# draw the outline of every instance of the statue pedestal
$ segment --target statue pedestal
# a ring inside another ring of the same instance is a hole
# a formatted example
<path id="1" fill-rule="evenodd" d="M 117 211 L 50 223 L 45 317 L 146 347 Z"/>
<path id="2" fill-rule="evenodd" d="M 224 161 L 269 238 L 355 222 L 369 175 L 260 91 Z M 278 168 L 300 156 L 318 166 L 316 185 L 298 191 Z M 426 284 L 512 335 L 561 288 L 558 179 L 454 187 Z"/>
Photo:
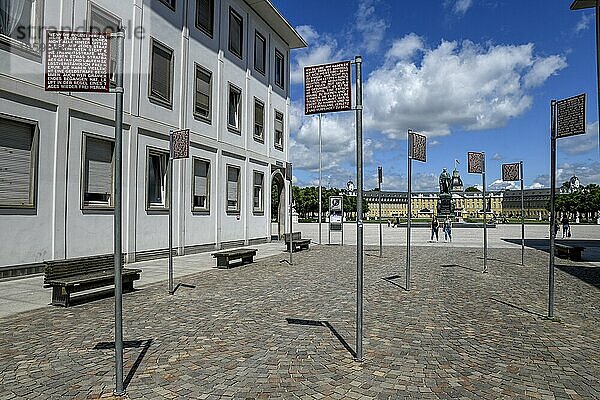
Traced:
<path id="1" fill-rule="evenodd" d="M 447 193 L 440 193 L 439 198 L 437 209 L 437 213 L 438 219 L 445 219 L 447 216 L 454 220 L 454 206 L 451 194 Z"/>

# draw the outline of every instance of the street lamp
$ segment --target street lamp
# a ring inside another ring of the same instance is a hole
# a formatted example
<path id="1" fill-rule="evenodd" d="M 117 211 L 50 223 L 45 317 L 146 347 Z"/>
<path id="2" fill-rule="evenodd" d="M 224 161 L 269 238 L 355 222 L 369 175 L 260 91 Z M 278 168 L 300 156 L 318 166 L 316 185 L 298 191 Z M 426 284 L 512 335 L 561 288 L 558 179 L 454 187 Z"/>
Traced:
<path id="1" fill-rule="evenodd" d="M 571 10 L 577 10 L 591 8 L 595 8 L 596 32 L 596 52 L 597 86 L 598 119 L 600 120 L 600 0 L 574 0 L 570 7 Z M 600 128 L 599 130 L 599 153 L 600 151 Z"/>

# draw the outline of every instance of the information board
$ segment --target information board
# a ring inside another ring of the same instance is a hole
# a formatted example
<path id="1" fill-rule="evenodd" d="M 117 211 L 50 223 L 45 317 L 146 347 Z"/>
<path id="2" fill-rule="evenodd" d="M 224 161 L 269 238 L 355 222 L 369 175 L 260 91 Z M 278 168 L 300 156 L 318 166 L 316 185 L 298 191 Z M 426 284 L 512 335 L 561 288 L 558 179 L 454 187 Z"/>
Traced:
<path id="1" fill-rule="evenodd" d="M 485 171 L 484 160 L 484 154 L 480 152 L 468 152 L 468 173 L 476 173 L 481 174 Z"/>
<path id="2" fill-rule="evenodd" d="M 502 180 L 505 181 L 516 181 L 520 180 L 520 163 L 518 162 L 514 163 L 502 164 Z"/>
<path id="3" fill-rule="evenodd" d="M 412 155 L 411 155 L 413 159 L 422 162 L 426 162 L 426 136 L 413 132 L 409 132 L 410 147 Z"/>
<path id="4" fill-rule="evenodd" d="M 110 88 L 110 47 L 108 33 L 94 32 L 47 31 L 46 42 L 45 91 L 95 92 L 108 92 Z"/>
<path id="5" fill-rule="evenodd" d="M 305 115 L 329 112 L 346 111 L 351 109 L 351 84 L 350 61 L 336 63 L 304 67 L 305 97 Z"/>
<path id="6" fill-rule="evenodd" d="M 189 128 L 184 130 L 174 131 L 171 134 L 171 158 L 176 159 L 189 158 L 189 142 L 190 144 L 189 135 Z"/>
<path id="7" fill-rule="evenodd" d="M 586 97 L 585 93 L 580 95 L 557 101 L 556 106 L 557 115 L 556 118 L 556 134 L 557 138 L 571 136 L 586 133 L 586 118 L 585 114 L 586 104 Z"/>

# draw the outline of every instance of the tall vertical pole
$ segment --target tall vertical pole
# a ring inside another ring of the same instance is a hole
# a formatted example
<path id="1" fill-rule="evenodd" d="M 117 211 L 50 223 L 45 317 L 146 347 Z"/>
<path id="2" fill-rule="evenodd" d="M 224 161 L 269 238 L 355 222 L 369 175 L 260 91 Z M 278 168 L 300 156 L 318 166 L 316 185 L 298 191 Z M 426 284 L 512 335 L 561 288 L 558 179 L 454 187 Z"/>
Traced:
<path id="1" fill-rule="evenodd" d="M 115 378 L 116 382 L 114 394 L 120 396 L 125 394 L 123 379 L 123 341 L 122 318 L 122 260 L 121 256 L 122 250 L 122 139 L 123 107 L 124 40 L 125 36 L 123 30 L 113 34 L 112 37 L 117 39 L 117 57 L 116 92 L 115 115 L 115 157 L 114 218 L 114 264 L 115 276 L 114 280 L 115 310 Z"/>
<path id="2" fill-rule="evenodd" d="M 173 295 L 173 256 L 172 252 L 173 244 L 173 173 L 173 136 L 171 131 L 169 135 L 170 147 L 168 167 L 168 226 L 168 288 L 169 294 Z"/>
<path id="3" fill-rule="evenodd" d="M 319 244 L 322 245 L 322 227 L 321 223 L 322 217 L 322 133 L 321 129 L 322 125 L 321 126 L 322 120 L 322 114 L 319 114 L 318 134 L 319 138 L 319 188 L 318 192 L 319 200 L 318 220 Z"/>
<path id="4" fill-rule="evenodd" d="M 411 232 L 412 206 L 411 202 L 412 196 L 412 186 L 411 182 L 412 174 L 412 156 L 413 158 L 412 149 L 412 131 L 408 129 L 407 138 L 408 147 L 407 168 L 407 172 L 408 180 L 407 185 L 408 189 L 407 198 L 407 243 L 406 266 L 406 282 L 405 286 L 407 291 L 411 290 L 411 264 Z"/>
<path id="5" fill-rule="evenodd" d="M 484 236 L 483 240 L 484 244 L 484 265 L 483 272 L 486 273 L 487 271 L 487 217 L 486 219 L 487 212 L 486 189 L 486 178 L 485 176 L 486 172 L 485 167 L 486 161 L 485 152 L 483 152 L 483 169 L 482 173 L 483 195 L 483 224 Z"/>
<path id="6" fill-rule="evenodd" d="M 363 189 L 363 175 L 362 120 L 362 60 L 361 56 L 355 56 L 356 78 L 356 140 L 357 162 L 357 238 L 357 313 L 356 336 L 357 343 L 356 346 L 356 361 L 362 361 L 363 357 L 362 339 L 363 331 L 363 215 L 362 211 Z"/>
<path id="7" fill-rule="evenodd" d="M 555 212 L 556 160 L 556 101 L 552 99 L 551 104 L 551 151 L 550 192 L 550 232 L 549 279 L 549 289 L 548 294 L 549 298 L 548 303 L 548 318 L 553 318 L 554 312 L 554 286 L 555 242 L 555 234 L 556 230 L 555 223 Z"/>
<path id="8" fill-rule="evenodd" d="M 521 265 L 524 265 L 524 245 L 525 239 L 524 218 L 525 214 L 524 203 L 524 180 L 523 161 L 520 161 L 520 175 L 521 197 L 521 251 Z"/>
<path id="9" fill-rule="evenodd" d="M 378 191 L 379 213 L 379 257 L 382 257 L 382 214 L 381 193 L 381 192 L 382 170 L 382 166 L 378 167 Z"/>
<path id="10" fill-rule="evenodd" d="M 290 239 L 289 243 L 290 247 L 289 249 L 290 261 L 290 265 L 293 265 L 293 229 L 292 225 L 293 221 L 293 213 L 292 196 L 293 192 L 292 183 L 292 175 L 291 164 L 287 164 L 289 165 L 289 173 L 290 171 L 289 180 L 289 215 L 290 235 Z"/>

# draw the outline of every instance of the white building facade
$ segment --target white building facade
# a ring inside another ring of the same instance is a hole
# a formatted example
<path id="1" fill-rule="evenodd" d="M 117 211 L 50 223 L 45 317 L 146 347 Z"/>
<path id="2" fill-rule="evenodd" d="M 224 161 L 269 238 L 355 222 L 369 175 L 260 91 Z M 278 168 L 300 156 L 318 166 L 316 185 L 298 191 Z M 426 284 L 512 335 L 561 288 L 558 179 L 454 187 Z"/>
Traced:
<path id="1" fill-rule="evenodd" d="M 0 23 L 0 248 L 0 277 L 23 273 L 23 266 L 33 271 L 44 261 L 113 253 L 114 94 L 44 92 L 44 43 L 46 30 L 125 30 L 123 160 L 123 251 L 128 262 L 166 255 L 168 247 L 168 209 L 173 208 L 174 244 L 179 255 L 271 240 L 285 231 L 288 183 L 284 178 L 284 168 L 288 159 L 290 92 L 290 50 L 307 45 L 268 0 L 13 0 L 0 3 L 7 18 Z M 190 128 L 190 159 L 173 160 L 173 204 L 168 204 L 169 131 Z"/>

